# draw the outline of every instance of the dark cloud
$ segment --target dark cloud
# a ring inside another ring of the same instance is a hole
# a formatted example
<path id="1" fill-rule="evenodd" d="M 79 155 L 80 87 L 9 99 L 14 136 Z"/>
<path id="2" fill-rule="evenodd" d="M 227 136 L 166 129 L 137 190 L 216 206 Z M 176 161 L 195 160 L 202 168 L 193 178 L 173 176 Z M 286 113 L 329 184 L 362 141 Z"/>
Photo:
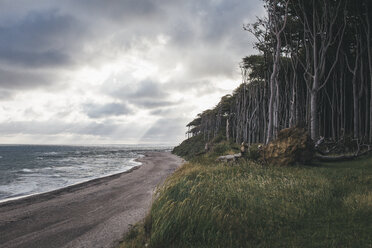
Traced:
<path id="1" fill-rule="evenodd" d="M 19 65 L 30 68 L 41 67 L 67 66 L 73 63 L 73 57 L 80 43 L 84 33 L 80 23 L 72 16 L 62 14 L 56 10 L 50 10 L 46 11 L 29 13 L 22 19 L 16 22 L 12 22 L 7 25 L 4 22 L 0 27 L 0 61 L 10 64 Z"/>
<path id="2" fill-rule="evenodd" d="M 142 108 L 151 109 L 161 107 L 174 105 L 180 103 L 169 100 L 170 95 L 166 86 L 152 80 L 147 79 L 136 83 L 134 81 L 130 84 L 115 84 L 113 85 L 109 83 L 105 84 L 103 88 L 107 93 L 109 95 L 115 98 L 128 103 L 137 107 Z"/>
<path id="3" fill-rule="evenodd" d="M 72 60 L 69 55 L 57 50 L 39 51 L 24 51 L 16 50 L 10 47 L 8 50 L 0 48 L 0 60 L 10 63 L 28 67 L 47 67 L 59 65 L 67 65 L 72 64 Z"/>
<path id="4" fill-rule="evenodd" d="M 121 130 L 122 134 L 122 135 L 127 133 L 123 131 L 123 126 L 118 123 L 114 123 L 109 121 L 106 121 L 102 123 L 93 122 L 88 124 L 82 125 L 80 124 L 74 125 L 70 128 L 68 130 L 69 133 L 82 134 L 88 135 L 103 136 L 109 136 L 114 134 L 118 132 L 118 130 Z"/>
<path id="5" fill-rule="evenodd" d="M 132 110 L 126 105 L 122 103 L 97 104 L 93 104 L 91 103 L 89 104 L 84 104 L 83 107 L 84 112 L 91 118 L 98 118 L 114 116 L 118 116 L 127 115 L 132 113 Z"/>
<path id="6" fill-rule="evenodd" d="M 60 77 L 57 75 L 53 75 L 49 73 L 45 72 L 32 71 L 16 70 L 6 70 L 0 68 L 0 89 L 19 90 L 29 89 L 33 89 L 37 88 L 41 86 L 50 86 L 53 84 L 60 83 L 56 80 Z"/>
<path id="7" fill-rule="evenodd" d="M 46 1 L 33 1 L 31 5 L 28 1 L 21 0 L 16 4 L 6 1 L 3 7 L 21 16 L 10 18 L 11 12 L 1 11 L 3 15 L 12 21 L 3 20 L 0 26 L 0 61 L 8 67 L 21 66 L 29 69 L 47 67 L 56 67 L 62 70 L 75 65 L 94 64 L 96 59 L 118 49 L 130 50 L 137 47 L 138 42 L 132 42 L 137 39 L 148 38 L 153 41 L 159 33 L 164 34 L 170 37 L 166 56 L 169 61 L 182 60 L 187 70 L 187 77 L 201 77 L 221 75 L 231 77 L 235 70 L 234 66 L 245 54 L 249 46 L 247 33 L 243 32 L 241 27 L 246 17 L 258 14 L 257 0 L 247 1 L 236 0 L 222 1 L 207 1 L 191 0 L 186 2 L 179 0 L 110 0 L 109 2 L 96 0 Z M 106 47 L 96 47 L 95 43 L 106 39 L 111 36 L 109 43 L 103 43 Z M 40 74 L 40 82 L 45 80 Z"/>
<path id="8" fill-rule="evenodd" d="M 152 115 L 159 116 L 163 116 L 167 115 L 172 111 L 168 108 L 163 108 L 165 109 L 157 109 L 150 111 L 151 116 Z"/>
<path id="9" fill-rule="evenodd" d="M 229 81 L 239 77 L 238 64 L 240 59 L 251 52 L 252 37 L 241 29 L 243 24 L 262 14 L 261 1 L 257 0 L 110 0 L 67 0 L 63 1 L 25 0 L 0 0 L 0 98 L 4 103 L 22 91 L 62 89 L 73 97 L 66 96 L 64 102 L 73 109 L 56 109 L 50 116 L 61 116 L 61 120 L 70 113 L 82 113 L 91 118 L 83 123 L 70 124 L 59 120 L 39 121 L 36 116 L 34 121 L 0 122 L 0 134 L 33 134 L 48 135 L 59 134 L 92 135 L 116 138 L 137 135 L 148 127 L 139 126 L 134 123 L 115 123 L 119 118 L 104 118 L 134 114 L 136 108 L 148 110 L 150 114 L 147 118 L 160 118 L 142 137 L 142 142 L 178 140 L 183 139 L 184 125 L 191 120 L 177 117 L 190 115 L 198 106 L 197 97 L 227 93 L 218 87 L 218 79 Z M 107 65 L 125 60 L 133 55 L 134 71 L 138 62 L 157 67 L 149 79 L 139 81 L 131 72 L 131 59 L 122 63 L 130 68 L 123 68 L 122 77 L 118 76 L 116 83 L 104 83 L 101 88 L 88 88 L 101 82 L 84 82 L 89 76 L 83 74 L 92 69 L 99 71 Z M 84 103 L 102 95 L 111 97 L 114 103 L 106 104 Z M 30 111 L 17 111 L 27 120 L 45 110 L 45 106 L 36 106 L 37 114 Z M 167 37 L 165 44 L 159 44 L 159 35 Z M 22 109 L 15 101 L 10 103 L 18 110 Z M 179 63 L 181 68 L 178 74 L 173 71 Z M 78 94 L 83 94 L 80 101 L 75 103 Z M 88 69 L 80 74 L 82 68 Z M 174 99 L 176 94 L 181 99 Z M 165 73 L 170 71 L 169 78 Z"/>
<path id="10" fill-rule="evenodd" d="M 123 23 L 124 25 L 133 20 L 133 19 L 144 18 L 151 18 L 158 15 L 161 10 L 162 5 L 153 0 L 115 0 L 105 1 L 97 0 L 71 0 L 71 5 L 76 7 L 77 4 L 81 9 L 81 11 L 92 14 L 93 12 L 95 17 L 102 18 L 111 19 L 117 22 L 121 22 L 126 21 L 127 23 Z"/>
<path id="11" fill-rule="evenodd" d="M 166 101 L 167 100 L 153 99 L 148 99 L 150 100 L 142 99 L 134 99 L 130 102 L 133 104 L 139 107 L 150 109 L 162 107 L 166 107 L 178 104 L 178 102 Z"/>
<path id="12" fill-rule="evenodd" d="M 158 83 L 154 81 L 148 79 L 142 81 L 138 83 L 136 89 L 132 92 L 128 92 L 127 97 L 131 98 L 132 99 L 156 99 L 165 98 L 169 95 L 168 94 L 164 88 Z"/>

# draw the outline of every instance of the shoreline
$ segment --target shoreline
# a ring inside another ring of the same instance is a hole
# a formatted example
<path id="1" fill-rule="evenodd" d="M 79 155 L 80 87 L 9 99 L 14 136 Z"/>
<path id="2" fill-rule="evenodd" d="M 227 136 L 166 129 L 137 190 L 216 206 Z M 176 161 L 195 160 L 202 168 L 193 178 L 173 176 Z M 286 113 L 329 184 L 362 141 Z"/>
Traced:
<path id="1" fill-rule="evenodd" d="M 136 223 L 145 217 L 151 205 L 154 190 L 160 184 L 164 182 L 165 178 L 182 164 L 182 159 L 168 152 L 149 152 L 143 157 L 137 160 L 143 164 L 124 172 L 88 181 L 56 190 L 11 201 L 0 203 L 0 227 L 1 232 L 0 247 L 39 247 L 112 247 L 118 244 L 123 237 L 124 233 L 128 231 L 130 226 Z"/>
<path id="2" fill-rule="evenodd" d="M 59 188 L 49 191 L 20 196 L 7 198 L 3 199 L 0 200 L 0 208 L 8 203 L 10 204 L 14 201 L 28 200 L 26 198 L 36 197 L 45 195 L 49 194 L 53 195 L 54 194 L 58 194 L 60 190 L 62 192 L 66 190 L 69 190 L 69 188 L 74 188 L 74 187 L 78 188 L 80 186 L 84 188 L 85 184 L 93 183 L 96 181 L 100 182 L 100 178 L 104 180 L 106 178 L 108 179 L 115 176 L 125 173 L 130 173 L 137 169 L 143 165 L 143 163 L 139 161 L 141 159 L 147 156 L 145 155 L 142 157 L 134 159 L 132 160 L 139 163 L 141 163 L 140 165 L 136 165 L 125 171 L 107 175 L 106 176 L 90 179 L 72 184 L 61 188 Z"/>
<path id="3" fill-rule="evenodd" d="M 125 173 L 130 173 L 137 169 L 143 165 L 142 162 L 137 161 L 142 158 L 146 157 L 146 155 L 143 155 L 145 156 L 138 158 L 132 160 L 139 163 L 142 163 L 139 165 L 135 165 L 129 169 L 128 170 L 112 174 L 106 176 L 89 179 L 85 181 L 78 182 L 64 187 L 55 189 L 48 191 L 26 195 L 24 195 L 2 199 L 0 201 L 0 207 L 1 207 L 7 203 L 11 204 L 11 202 L 16 201 L 25 200 L 30 197 L 41 196 L 45 194 L 51 194 L 58 193 L 58 191 L 63 191 L 66 189 L 74 187 L 85 186 L 82 184 L 88 184 L 97 180 L 101 179 L 108 178 Z"/>

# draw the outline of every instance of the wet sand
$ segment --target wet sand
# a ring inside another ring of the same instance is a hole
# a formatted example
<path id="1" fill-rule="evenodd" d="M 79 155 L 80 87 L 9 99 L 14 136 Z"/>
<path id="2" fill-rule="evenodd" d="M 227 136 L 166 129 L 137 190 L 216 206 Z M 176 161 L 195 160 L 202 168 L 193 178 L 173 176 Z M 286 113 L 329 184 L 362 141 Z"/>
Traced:
<path id="1" fill-rule="evenodd" d="M 21 247 L 34 248 L 85 247 L 90 248 L 113 247 L 118 244 L 129 227 L 144 218 L 150 209 L 154 189 L 164 181 L 166 177 L 182 164 L 183 159 L 166 152 L 148 152 L 144 158 L 139 159 L 142 165 L 130 171 L 94 180 L 47 193 L 42 194 L 8 202 L 0 203 L 0 247 L 6 248 Z"/>

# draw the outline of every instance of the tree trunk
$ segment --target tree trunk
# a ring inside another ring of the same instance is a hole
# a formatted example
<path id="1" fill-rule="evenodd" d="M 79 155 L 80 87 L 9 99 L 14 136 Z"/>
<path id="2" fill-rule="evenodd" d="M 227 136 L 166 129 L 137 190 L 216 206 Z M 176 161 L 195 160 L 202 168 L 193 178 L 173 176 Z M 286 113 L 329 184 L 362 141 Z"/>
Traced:
<path id="1" fill-rule="evenodd" d="M 229 135 L 229 119 L 227 116 L 226 123 L 226 138 L 228 142 L 230 138 Z"/>
<path id="2" fill-rule="evenodd" d="M 319 131 L 318 104 L 318 95 L 317 91 L 311 91 L 310 94 L 310 120 L 311 132 L 310 130 L 311 135 L 311 139 L 315 141 L 316 140 L 318 139 L 319 135 L 318 131 Z"/>
<path id="3" fill-rule="evenodd" d="M 356 81 L 355 83 L 353 79 L 353 114 L 354 112 L 353 119 L 353 128 L 354 138 L 357 139 L 359 138 L 359 103 L 358 90 L 356 85 Z"/>
<path id="4" fill-rule="evenodd" d="M 273 71 L 270 78 L 270 96 L 269 101 L 268 116 L 269 118 L 268 123 L 267 138 L 266 143 L 268 143 L 273 139 L 274 123 L 274 113 L 275 109 L 274 104 L 274 97 L 276 96 L 275 92 L 276 88 L 276 82 L 275 80 L 278 67 L 278 62 L 280 54 L 278 49 L 277 51 L 279 52 L 276 52 L 273 67 Z M 279 43 L 277 45 L 277 49 L 281 47 Z"/>
<path id="5" fill-rule="evenodd" d="M 369 142 L 372 143 L 372 52 L 371 45 L 372 47 L 371 40 L 371 26 L 369 16 L 369 9 L 367 5 L 366 17 L 367 35 L 367 45 L 368 61 L 369 71 L 370 91 L 370 100 L 369 105 L 370 103 L 369 109 L 370 107 L 369 114 L 370 119 L 369 128 Z"/>

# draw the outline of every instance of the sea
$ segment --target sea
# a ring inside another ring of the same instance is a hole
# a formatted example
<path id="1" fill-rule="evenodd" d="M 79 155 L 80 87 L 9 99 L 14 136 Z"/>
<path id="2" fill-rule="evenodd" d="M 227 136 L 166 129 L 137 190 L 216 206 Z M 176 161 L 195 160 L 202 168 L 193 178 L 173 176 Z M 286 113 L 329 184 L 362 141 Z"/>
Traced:
<path id="1" fill-rule="evenodd" d="M 143 157 L 146 152 L 151 151 L 170 151 L 173 147 L 161 145 L 113 145 L 91 146 L 43 145 L 0 145 L 0 202 L 21 198 L 30 195 L 38 194 L 55 190 L 94 179 L 124 172 L 140 164 L 136 159 Z"/>

